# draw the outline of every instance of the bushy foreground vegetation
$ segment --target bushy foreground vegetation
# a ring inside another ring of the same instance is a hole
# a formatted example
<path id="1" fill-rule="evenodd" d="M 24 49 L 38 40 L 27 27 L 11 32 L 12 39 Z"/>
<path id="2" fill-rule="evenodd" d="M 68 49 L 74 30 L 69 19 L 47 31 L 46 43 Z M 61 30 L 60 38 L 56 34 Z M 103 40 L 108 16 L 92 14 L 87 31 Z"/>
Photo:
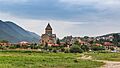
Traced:
<path id="1" fill-rule="evenodd" d="M 2 51 L 4 50 L 0 51 L 0 68 L 94 68 L 99 67 L 105 63 L 93 61 L 87 60 L 77 59 L 82 56 L 80 55 L 82 54 L 78 54 L 64 53 L 40 53 L 36 51 L 13 51 L 15 50 L 11 51 L 4 51 L 6 50 Z"/>

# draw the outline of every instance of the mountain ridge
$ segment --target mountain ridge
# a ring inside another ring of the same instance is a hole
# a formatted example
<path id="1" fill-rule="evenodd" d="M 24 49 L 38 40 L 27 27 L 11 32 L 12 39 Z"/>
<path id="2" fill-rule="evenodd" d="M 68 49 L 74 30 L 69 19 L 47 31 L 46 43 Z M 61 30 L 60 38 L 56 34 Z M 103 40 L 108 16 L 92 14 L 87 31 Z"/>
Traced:
<path id="1" fill-rule="evenodd" d="M 120 35 L 119 31 L 118 33 L 111 33 L 98 36 L 95 37 L 107 37 L 111 36 L 116 35 L 116 34 L 120 36 Z"/>
<path id="2" fill-rule="evenodd" d="M 32 32 L 26 30 L 14 23 L 10 21 L 5 21 L 5 22 L 1 20 L 0 21 L 0 40 L 7 40 L 11 42 L 12 43 L 17 43 L 22 41 L 33 42 L 38 43 L 40 38 L 40 36 Z"/>

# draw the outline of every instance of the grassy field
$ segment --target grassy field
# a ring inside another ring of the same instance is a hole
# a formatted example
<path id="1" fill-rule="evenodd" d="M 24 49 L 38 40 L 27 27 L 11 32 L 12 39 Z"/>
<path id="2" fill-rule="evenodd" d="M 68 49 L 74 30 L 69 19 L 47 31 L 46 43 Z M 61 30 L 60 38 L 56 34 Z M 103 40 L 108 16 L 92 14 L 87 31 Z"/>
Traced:
<path id="1" fill-rule="evenodd" d="M 85 55 L 88 55 L 92 56 L 93 59 L 98 60 L 102 60 L 115 61 L 120 61 L 120 53 L 89 53 Z"/>
<path id="2" fill-rule="evenodd" d="M 73 54 L 67 53 L 69 54 L 61 53 L 40 53 L 28 51 L 0 51 L 0 68 L 95 68 L 99 67 L 105 63 L 99 62 L 88 60 L 82 60 L 76 58 L 78 58 L 82 55 L 80 54 Z"/>

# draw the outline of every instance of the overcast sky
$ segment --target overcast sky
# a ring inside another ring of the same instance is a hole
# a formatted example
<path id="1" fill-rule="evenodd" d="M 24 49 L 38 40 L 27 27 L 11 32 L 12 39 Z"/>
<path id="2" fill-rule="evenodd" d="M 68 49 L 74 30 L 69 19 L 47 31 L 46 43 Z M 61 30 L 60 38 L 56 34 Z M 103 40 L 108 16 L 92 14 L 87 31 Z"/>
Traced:
<path id="1" fill-rule="evenodd" d="M 120 32 L 120 0 L 0 0 L 0 19 L 4 21 L 12 21 L 19 25 L 25 29 L 36 33 L 40 35 L 44 33 L 44 29 L 49 21 L 49 23 L 50 23 L 53 28 L 53 32 L 57 34 L 57 36 L 61 38 L 68 35 L 79 36 L 86 36 L 86 35 L 90 36 L 94 36 L 106 34 L 116 32 Z"/>

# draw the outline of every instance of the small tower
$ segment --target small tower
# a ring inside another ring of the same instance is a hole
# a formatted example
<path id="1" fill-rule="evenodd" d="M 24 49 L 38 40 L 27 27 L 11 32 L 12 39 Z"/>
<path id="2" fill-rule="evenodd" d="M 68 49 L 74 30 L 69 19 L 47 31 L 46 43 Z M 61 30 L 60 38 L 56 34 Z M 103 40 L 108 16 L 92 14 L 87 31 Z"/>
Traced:
<path id="1" fill-rule="evenodd" d="M 48 23 L 47 27 L 45 29 L 45 34 L 52 35 L 52 29 L 49 23 Z"/>

